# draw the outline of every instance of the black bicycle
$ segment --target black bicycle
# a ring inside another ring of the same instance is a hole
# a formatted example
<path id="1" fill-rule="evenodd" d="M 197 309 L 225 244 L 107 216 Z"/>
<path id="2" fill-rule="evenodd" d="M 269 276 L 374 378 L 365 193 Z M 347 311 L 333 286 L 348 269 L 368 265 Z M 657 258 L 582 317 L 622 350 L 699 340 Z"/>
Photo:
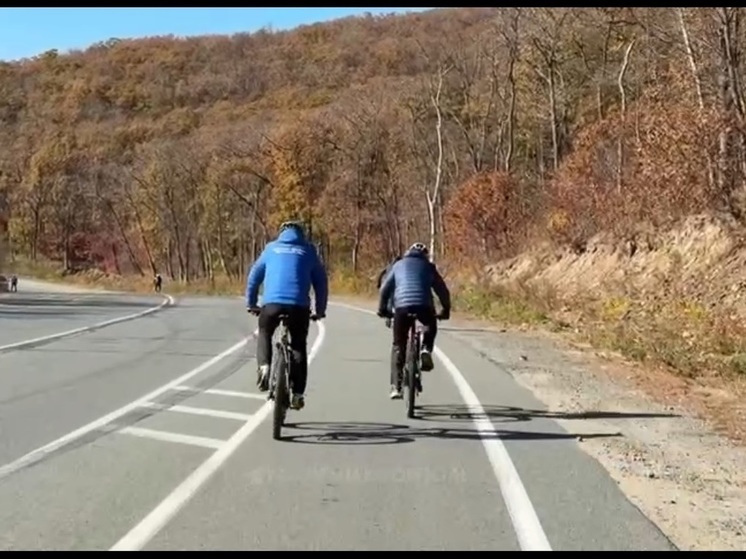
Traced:
<path id="1" fill-rule="evenodd" d="M 290 378 L 291 357 L 290 336 L 288 324 L 289 315 L 285 313 L 279 314 L 280 323 L 271 362 L 268 400 L 274 401 L 273 412 L 273 439 L 281 440 L 282 427 L 284 426 L 287 412 L 290 407 L 292 386 Z M 252 314 L 259 315 L 259 309 L 249 309 Z M 311 320 L 315 321 L 320 319 L 312 313 Z"/>
<path id="2" fill-rule="evenodd" d="M 291 401 L 290 367 L 291 363 L 290 348 L 290 337 L 287 323 L 288 314 L 281 314 L 278 339 L 275 345 L 271 366 L 269 394 L 268 399 L 274 401 L 273 416 L 273 437 L 276 441 L 281 439 L 281 433 Z"/>
<path id="3" fill-rule="evenodd" d="M 407 410 L 407 417 L 411 419 L 416 417 L 415 412 L 416 408 L 415 403 L 416 399 L 422 391 L 422 378 L 420 364 L 420 356 L 422 345 L 422 328 L 416 314 L 410 312 L 406 317 L 411 320 L 411 325 L 409 329 L 406 350 L 406 354 L 403 379 L 403 387 L 406 393 L 405 401 Z M 443 320 L 442 315 L 440 314 L 436 315 L 436 320 Z M 385 317 L 390 320 L 392 316 Z M 387 327 L 390 327 L 390 323 L 387 323 Z"/>
<path id="4" fill-rule="evenodd" d="M 406 392 L 405 399 L 407 410 L 407 418 L 415 418 L 415 401 L 417 396 L 422 392 L 421 373 L 419 362 L 422 340 L 422 330 L 415 314 L 409 314 L 408 317 L 412 322 L 409 331 L 406 352 L 406 361 L 405 359 L 403 386 Z"/>

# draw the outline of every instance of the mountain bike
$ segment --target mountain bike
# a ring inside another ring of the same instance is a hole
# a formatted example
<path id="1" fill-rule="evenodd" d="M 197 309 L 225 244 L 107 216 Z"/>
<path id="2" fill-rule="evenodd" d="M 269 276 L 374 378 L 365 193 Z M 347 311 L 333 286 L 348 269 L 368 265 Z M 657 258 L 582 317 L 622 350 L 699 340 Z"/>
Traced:
<path id="1" fill-rule="evenodd" d="M 280 440 L 282 430 L 290 404 L 291 395 L 290 368 L 291 363 L 289 330 L 287 325 L 288 315 L 284 313 L 280 316 L 279 334 L 272 360 L 270 372 L 270 386 L 268 400 L 274 400 L 273 417 L 273 439 Z"/>
<path id="2" fill-rule="evenodd" d="M 417 318 L 417 314 L 409 314 L 408 317 L 412 321 L 409 331 L 406 352 L 406 357 L 404 371 L 403 386 L 406 392 L 405 399 L 408 418 L 415 418 L 415 401 L 417 396 L 422 392 L 421 375 L 419 359 L 422 341 L 422 330 Z"/>
<path id="3" fill-rule="evenodd" d="M 422 345 L 422 327 L 415 313 L 410 313 L 405 316 L 411 321 L 411 325 L 409 329 L 406 350 L 402 388 L 404 388 L 406 393 L 405 401 L 407 412 L 407 417 L 411 419 L 416 417 L 415 412 L 416 408 L 415 403 L 416 399 L 422 391 L 422 378 L 420 366 L 420 356 Z M 436 315 L 436 320 L 443 320 L 443 315 L 440 313 Z"/>
<path id="4" fill-rule="evenodd" d="M 270 374 L 268 400 L 274 401 L 273 412 L 273 440 L 280 440 L 287 413 L 291 403 L 292 384 L 290 378 L 291 358 L 290 334 L 288 324 L 289 314 L 281 313 L 278 317 L 280 321 L 276 335 L 270 368 Z M 260 309 L 250 309 L 251 314 L 258 315 Z M 311 320 L 316 321 L 320 319 L 317 315 L 311 314 Z"/>

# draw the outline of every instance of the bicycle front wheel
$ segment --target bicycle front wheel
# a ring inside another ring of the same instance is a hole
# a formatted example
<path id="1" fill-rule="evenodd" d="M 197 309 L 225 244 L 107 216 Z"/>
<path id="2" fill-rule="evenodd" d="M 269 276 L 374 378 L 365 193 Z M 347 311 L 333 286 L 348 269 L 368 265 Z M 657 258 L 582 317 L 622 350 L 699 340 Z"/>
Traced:
<path id="1" fill-rule="evenodd" d="M 288 371 L 289 363 L 284 348 L 277 348 L 275 359 L 277 359 L 276 368 L 274 392 L 273 425 L 273 439 L 280 440 L 283 425 L 285 420 L 287 407 L 289 406 L 288 385 Z"/>
<path id="2" fill-rule="evenodd" d="M 415 417 L 415 403 L 417 384 L 416 380 L 417 362 L 417 354 L 410 340 L 409 346 L 409 350 L 407 353 L 407 361 L 405 371 L 405 381 L 407 413 L 407 417 L 411 419 Z"/>

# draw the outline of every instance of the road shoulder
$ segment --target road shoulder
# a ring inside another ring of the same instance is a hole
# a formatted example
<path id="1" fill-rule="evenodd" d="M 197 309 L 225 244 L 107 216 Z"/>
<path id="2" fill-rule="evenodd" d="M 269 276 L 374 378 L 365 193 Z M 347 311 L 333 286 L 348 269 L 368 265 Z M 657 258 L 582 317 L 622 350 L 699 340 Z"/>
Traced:
<path id="1" fill-rule="evenodd" d="M 121 292 L 112 291 L 90 286 L 84 287 L 77 286 L 70 283 L 60 282 L 52 282 L 44 281 L 23 277 L 19 277 L 19 291 L 45 292 L 50 293 L 76 293 L 81 294 L 85 293 L 102 294 L 112 294 Z"/>
<path id="2" fill-rule="evenodd" d="M 552 411 L 591 415 L 594 411 L 619 412 L 621 416 L 598 419 L 583 419 L 584 431 L 611 429 L 622 432 L 622 438 L 580 440 L 581 448 L 603 465 L 628 498 L 682 550 L 738 550 L 746 548 L 746 486 L 741 465 L 746 463 L 746 450 L 716 434 L 694 415 L 684 403 L 658 402 L 639 385 L 643 368 L 611 357 L 601 358 L 588 351 L 575 348 L 557 336 L 546 333 L 502 329 L 484 321 L 459 318 L 441 325 L 441 329 L 456 338 L 465 341 L 485 358 L 508 371 L 515 380 L 528 389 Z M 372 309 L 371 302 L 358 298 L 337 298 L 336 300 Z M 636 415 L 668 413 L 675 417 L 621 417 L 632 412 Z M 557 422 L 568 429 L 571 421 L 577 428 L 577 419 Z M 501 337 L 500 351 L 495 351 L 494 339 Z M 506 346 L 512 348 L 509 354 L 504 351 Z"/>

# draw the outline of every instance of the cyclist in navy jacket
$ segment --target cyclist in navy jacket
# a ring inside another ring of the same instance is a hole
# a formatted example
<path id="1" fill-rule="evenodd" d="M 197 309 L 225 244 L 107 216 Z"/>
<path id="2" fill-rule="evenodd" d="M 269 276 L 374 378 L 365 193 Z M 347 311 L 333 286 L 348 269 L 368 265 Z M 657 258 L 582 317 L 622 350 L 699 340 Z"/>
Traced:
<path id="1" fill-rule="evenodd" d="M 422 371 L 429 371 L 433 369 L 432 353 L 437 332 L 437 319 L 447 320 L 450 316 L 451 306 L 450 293 L 446 284 L 436 267 L 428 258 L 428 248 L 422 243 L 414 243 L 401 260 L 395 263 L 383 280 L 379 294 L 378 316 L 387 318 L 392 314 L 388 308 L 389 300 L 393 295 L 393 341 L 391 357 L 391 399 L 401 399 L 402 373 L 405 360 L 408 334 L 413 319 L 409 315 L 416 315 L 418 321 L 423 324 L 423 335 L 420 359 Z M 440 315 L 436 314 L 433 296 L 433 290 L 438 297 L 442 308 Z"/>

